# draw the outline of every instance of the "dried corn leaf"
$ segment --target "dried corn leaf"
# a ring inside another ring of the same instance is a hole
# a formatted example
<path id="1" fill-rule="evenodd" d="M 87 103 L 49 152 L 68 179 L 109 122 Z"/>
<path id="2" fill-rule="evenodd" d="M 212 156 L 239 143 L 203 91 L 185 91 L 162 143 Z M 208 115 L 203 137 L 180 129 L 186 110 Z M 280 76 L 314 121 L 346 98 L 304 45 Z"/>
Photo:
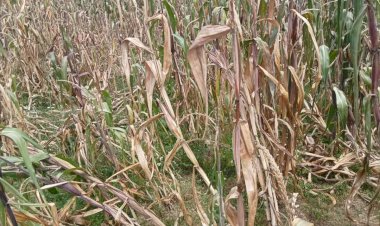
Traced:
<path id="1" fill-rule="evenodd" d="M 24 212 L 21 212 L 17 210 L 13 210 L 13 212 L 18 223 L 25 223 L 29 221 L 31 222 L 38 223 L 44 225 L 49 225 L 48 223 L 39 217 L 35 216 L 32 214 L 28 212 L 22 211 Z"/>
<path id="2" fill-rule="evenodd" d="M 200 202 L 196 188 L 195 174 L 195 170 L 193 167 L 192 182 L 192 189 L 194 201 L 198 215 L 199 216 L 201 220 L 202 226 L 208 226 L 210 225 L 210 221 Z"/>
<path id="3" fill-rule="evenodd" d="M 288 66 L 289 70 L 290 71 L 295 85 L 297 90 L 297 97 L 296 106 L 293 106 L 293 110 L 295 107 L 295 110 L 298 112 L 296 113 L 300 113 L 302 109 L 304 100 L 304 91 L 303 86 L 295 70 L 292 66 Z"/>
<path id="4" fill-rule="evenodd" d="M 248 226 L 254 226 L 256 212 L 257 210 L 258 195 L 257 180 L 257 172 L 252 160 L 255 157 L 256 153 L 254 149 L 254 145 L 252 142 L 252 138 L 250 130 L 247 122 L 241 123 L 242 141 L 244 145 L 242 145 L 240 154 L 241 156 L 241 160 L 242 170 L 244 178 L 246 189 L 248 200 Z"/>
<path id="5" fill-rule="evenodd" d="M 146 158 L 145 153 L 142 148 L 140 142 L 140 141 L 136 136 L 133 140 L 132 144 L 133 146 L 131 147 L 135 150 L 131 152 L 133 152 L 136 153 L 138 160 L 145 174 L 146 178 L 148 178 L 150 181 L 153 175 L 150 170 L 148 164 L 148 162 Z"/>
<path id="6" fill-rule="evenodd" d="M 161 65 L 159 61 L 148 61 L 146 62 L 145 63 L 146 77 L 145 81 L 148 109 L 150 116 L 152 116 L 152 110 L 153 94 L 155 83 L 161 72 L 158 72 L 157 69 L 160 70 L 161 70 Z"/>
<path id="7" fill-rule="evenodd" d="M 300 218 L 297 217 L 293 220 L 292 225 L 293 226 L 314 226 L 314 224 L 304 220 Z"/>
<path id="8" fill-rule="evenodd" d="M 355 196 L 358 192 L 360 188 L 366 180 L 367 174 L 365 170 L 366 169 L 362 169 L 357 173 L 352 186 L 349 196 L 346 201 L 345 207 L 346 215 L 349 219 L 355 222 L 358 222 L 352 218 L 350 211 L 351 205 Z"/>
<path id="9" fill-rule="evenodd" d="M 163 68 L 163 81 L 165 81 L 165 79 L 169 71 L 172 64 L 172 53 L 171 46 L 172 48 L 171 41 L 171 33 L 168 21 L 166 17 L 162 14 L 161 14 L 148 18 L 148 21 L 157 20 L 161 20 L 162 23 L 164 28 L 164 49 Z"/>
<path id="10" fill-rule="evenodd" d="M 203 27 L 190 47 L 189 52 L 187 57 L 193 74 L 196 82 L 200 91 L 204 102 L 205 102 L 206 110 L 208 109 L 208 102 L 207 79 L 207 67 L 205 54 L 204 49 L 204 45 L 209 42 L 224 36 L 230 32 L 230 27 L 222 25 L 209 25 Z"/>
<path id="11" fill-rule="evenodd" d="M 149 52 L 152 52 L 149 48 L 144 45 L 138 38 L 127 38 L 123 40 L 121 44 L 121 50 L 122 56 L 121 58 L 122 68 L 126 78 L 128 87 L 130 90 L 131 91 L 130 75 L 131 71 L 130 68 L 128 52 L 129 52 L 129 48 L 128 46 L 129 42 L 130 42 L 136 46 Z"/>
<path id="12" fill-rule="evenodd" d="M 322 69 L 320 53 L 318 44 L 316 40 L 316 38 L 313 31 L 313 28 L 307 19 L 300 14 L 300 13 L 293 9 L 292 10 L 306 25 L 309 33 L 314 45 L 315 51 L 316 56 L 317 54 L 318 67 L 317 76 L 314 81 L 313 88 L 315 90 L 319 84 L 322 78 Z"/>
<path id="13" fill-rule="evenodd" d="M 161 110 L 164 114 L 167 124 L 169 128 L 174 134 L 179 142 L 183 144 L 182 146 L 187 156 L 192 163 L 206 184 L 210 189 L 210 190 L 214 196 L 217 192 L 216 191 L 211 184 L 211 183 L 207 175 L 202 168 L 201 168 L 197 159 L 193 152 L 187 143 L 188 142 L 182 142 L 183 139 L 183 136 L 180 128 L 175 120 L 170 114 L 165 105 L 163 104 L 158 100 L 159 105 Z M 171 155 L 166 156 L 165 160 L 166 158 L 169 162 L 173 157 L 173 153 L 168 153 Z M 165 165 L 169 165 L 171 163 L 166 161 Z"/>
<path id="14" fill-rule="evenodd" d="M 238 198 L 239 194 L 237 187 L 235 185 L 230 191 L 225 200 L 225 211 L 227 218 L 228 221 L 231 226 L 239 226 L 238 214 L 236 208 L 232 205 L 231 201 Z"/>
<path id="15" fill-rule="evenodd" d="M 186 207 L 185 203 L 181 196 L 178 192 L 174 192 L 174 194 L 178 201 L 182 212 L 184 216 L 184 218 L 187 224 L 188 225 L 192 226 L 193 225 L 193 221 L 191 216 L 189 212 Z"/>

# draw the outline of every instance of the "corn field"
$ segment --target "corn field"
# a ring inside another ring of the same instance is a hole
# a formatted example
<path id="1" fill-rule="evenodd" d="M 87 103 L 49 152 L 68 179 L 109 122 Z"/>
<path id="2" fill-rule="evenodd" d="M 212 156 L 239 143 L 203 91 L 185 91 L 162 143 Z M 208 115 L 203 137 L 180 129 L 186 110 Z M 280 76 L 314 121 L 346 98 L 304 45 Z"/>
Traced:
<path id="1" fill-rule="evenodd" d="M 228 225 L 235 226 L 272 225 L 339 225 L 323 223 L 329 219 L 313 219 L 302 203 L 308 196 L 322 197 L 329 207 L 349 223 L 340 225 L 380 225 L 380 120 L 379 89 L 380 67 L 379 36 L 380 0 L 297 1 L 261 0 L 165 0 L 161 1 L 149 0 L 5 0 L 0 3 L 0 225 Z M 342 182 L 347 185 L 346 193 L 337 199 Z M 357 208 L 358 200 L 362 200 L 363 208 Z M 336 212 L 340 204 L 342 211 Z"/>

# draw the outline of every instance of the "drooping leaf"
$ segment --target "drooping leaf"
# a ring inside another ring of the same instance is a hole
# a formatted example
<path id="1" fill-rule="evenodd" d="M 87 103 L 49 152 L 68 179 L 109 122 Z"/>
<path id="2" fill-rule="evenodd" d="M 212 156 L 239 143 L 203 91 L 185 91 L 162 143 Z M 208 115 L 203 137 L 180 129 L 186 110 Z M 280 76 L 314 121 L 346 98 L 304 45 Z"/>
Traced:
<path id="1" fill-rule="evenodd" d="M 174 11 L 174 7 L 166 0 L 164 0 L 163 3 L 168 14 L 171 25 L 173 32 L 174 33 L 176 33 L 177 29 L 177 18 Z"/>
<path id="2" fill-rule="evenodd" d="M 172 56 L 171 33 L 169 25 L 166 17 L 162 14 L 159 14 L 148 19 L 148 21 L 161 20 L 164 30 L 164 50 L 163 67 L 162 72 L 163 70 L 163 76 L 165 77 L 167 76 L 172 65 Z"/>
<path id="3" fill-rule="evenodd" d="M 34 167 L 33 167 L 31 159 L 27 149 L 27 144 L 25 139 L 23 138 L 26 136 L 23 132 L 18 129 L 14 128 L 5 128 L 0 132 L 0 136 L 4 136 L 10 138 L 16 145 L 23 159 L 25 165 L 32 180 L 34 184 L 38 187 L 38 185 Z"/>
<path id="4" fill-rule="evenodd" d="M 221 25 L 207 25 L 209 26 L 204 26 L 195 39 L 190 47 L 189 52 L 187 57 L 194 77 L 206 107 L 208 110 L 208 96 L 207 81 L 207 68 L 206 59 L 204 51 L 204 45 L 211 41 L 224 36 L 230 32 L 230 27 Z"/>

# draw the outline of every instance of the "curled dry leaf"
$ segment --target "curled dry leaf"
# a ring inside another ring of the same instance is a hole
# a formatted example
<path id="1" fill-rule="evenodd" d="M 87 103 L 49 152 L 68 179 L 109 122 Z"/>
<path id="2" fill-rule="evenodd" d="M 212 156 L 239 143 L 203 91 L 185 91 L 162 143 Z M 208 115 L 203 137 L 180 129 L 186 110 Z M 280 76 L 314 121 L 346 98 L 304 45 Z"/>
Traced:
<path id="1" fill-rule="evenodd" d="M 207 175 L 202 168 L 201 168 L 197 159 L 187 142 L 181 142 L 184 140 L 183 137 L 181 130 L 176 121 L 170 113 L 167 108 L 167 106 L 162 103 L 158 100 L 159 105 L 161 110 L 164 114 L 167 124 L 169 128 L 174 134 L 176 137 L 178 141 L 182 143 L 182 146 L 186 154 L 189 159 L 193 164 L 195 168 L 198 172 L 206 184 L 209 188 L 213 195 L 217 194 L 216 190 L 214 189 Z M 175 151 L 170 153 L 164 158 L 169 161 L 164 164 L 168 167 L 170 164 L 171 159 L 174 157 Z"/>
<path id="2" fill-rule="evenodd" d="M 121 59 L 122 67 L 124 73 L 127 81 L 128 87 L 130 90 L 131 92 L 130 73 L 131 73 L 128 56 L 129 55 L 128 53 L 129 49 L 128 44 L 131 43 L 133 44 L 139 48 L 143 49 L 151 53 L 153 53 L 152 52 L 149 47 L 148 47 L 141 42 L 138 38 L 133 38 L 129 37 L 129 38 L 124 39 L 121 44 L 121 51 L 122 55 Z"/>
<path id="3" fill-rule="evenodd" d="M 282 114 L 284 115 L 288 112 L 290 113 L 289 99 L 289 95 L 285 88 L 284 87 L 277 79 L 261 66 L 258 66 L 259 68 L 269 80 L 273 82 L 277 87 L 279 94 L 278 93 L 280 102 L 283 107 L 281 107 Z"/>
<path id="4" fill-rule="evenodd" d="M 192 188 L 193 196 L 196 208 L 198 215 L 199 216 L 201 220 L 202 226 L 208 226 L 210 225 L 210 221 L 200 202 L 196 188 L 196 185 L 195 170 L 193 167 L 192 182 Z"/>
<path id="5" fill-rule="evenodd" d="M 372 161 L 369 165 L 370 169 L 372 170 L 374 174 L 380 175 L 380 160 L 375 160 L 377 161 Z"/>
<path id="6" fill-rule="evenodd" d="M 236 208 L 232 205 L 231 201 L 238 198 L 239 194 L 237 187 L 235 185 L 230 191 L 225 200 L 225 211 L 227 218 L 228 221 L 231 226 L 239 226 L 238 223 L 238 214 Z"/>
<path id="7" fill-rule="evenodd" d="M 188 210 L 187 209 L 184 201 L 180 194 L 178 192 L 174 192 L 174 194 L 178 201 L 182 212 L 185 220 L 187 224 L 187 225 L 191 226 L 193 225 L 193 221 L 191 216 Z"/>
<path id="8" fill-rule="evenodd" d="M 146 75 L 145 84 L 146 88 L 147 98 L 148 110 L 151 117 L 152 115 L 152 110 L 153 92 L 156 81 L 160 77 L 158 77 L 161 73 L 161 63 L 158 61 L 146 61 L 145 64 Z"/>
<path id="9" fill-rule="evenodd" d="M 211 41 L 217 39 L 226 35 L 230 32 L 230 27 L 223 25 L 209 25 L 203 27 L 192 44 L 189 49 L 188 55 L 187 57 L 193 74 L 198 87 L 201 93 L 204 103 L 205 101 L 206 111 L 208 110 L 208 102 L 207 79 L 207 67 L 205 54 L 204 49 L 204 45 Z"/>
<path id="10" fill-rule="evenodd" d="M 140 40 L 140 39 L 133 37 L 129 37 L 127 38 L 122 42 L 125 42 L 126 41 L 131 43 L 137 47 L 144 50 L 149 51 L 147 52 L 152 53 L 152 50 L 143 43 Z"/>
<path id="11" fill-rule="evenodd" d="M 169 72 L 170 68 L 172 64 L 172 53 L 171 46 L 172 48 L 171 41 L 171 33 L 168 21 L 166 17 L 162 14 L 158 14 L 158 15 L 148 18 L 148 22 L 154 20 L 161 20 L 162 24 L 163 22 L 164 32 L 164 50 L 163 69 L 163 74 L 164 78 L 166 77 Z"/>
<path id="12" fill-rule="evenodd" d="M 135 136 L 135 137 L 132 143 L 133 145 L 133 147 L 131 147 L 135 150 L 132 152 L 136 153 L 138 160 L 145 174 L 146 178 L 148 178 L 150 181 L 153 175 L 151 172 L 149 168 L 147 159 L 140 143 L 140 139 Z"/>
<path id="13" fill-rule="evenodd" d="M 229 70 L 228 62 L 227 61 L 226 56 L 216 49 L 214 49 L 209 52 L 209 57 L 210 61 L 219 67 L 224 70 L 225 73 L 222 73 L 222 74 L 229 83 L 231 87 L 234 87 L 234 78 L 233 78 L 231 70 Z"/>
<path id="14" fill-rule="evenodd" d="M 322 74 L 321 76 L 322 70 L 321 59 L 319 49 L 318 42 L 317 44 L 316 38 L 313 31 L 313 28 L 307 19 L 300 14 L 300 13 L 293 9 L 292 10 L 306 25 L 311 38 L 312 39 L 315 50 L 315 54 L 317 55 L 318 67 L 317 78 L 316 76 L 315 81 L 313 85 L 313 90 L 316 90 L 322 78 Z"/>
<path id="15" fill-rule="evenodd" d="M 352 186 L 349 196 L 346 201 L 345 208 L 346 214 L 349 219 L 355 222 L 357 222 L 356 220 L 352 218 L 350 211 L 351 206 L 354 198 L 355 196 L 358 192 L 360 188 L 366 180 L 367 173 L 366 173 L 365 169 L 362 169 L 357 173 Z"/>
<path id="16" fill-rule="evenodd" d="M 32 214 L 28 212 L 21 212 L 17 210 L 13 210 L 13 212 L 15 216 L 18 223 L 28 223 L 28 221 L 31 222 L 38 223 L 42 225 L 49 225 L 48 223 L 39 217 L 35 216 Z"/>
<path id="17" fill-rule="evenodd" d="M 249 93 L 255 92 L 254 91 L 254 86 L 255 86 L 252 75 L 253 75 L 254 71 L 254 67 L 253 58 L 251 55 L 246 61 L 245 59 L 244 68 L 244 80 L 249 91 Z"/>
<path id="18" fill-rule="evenodd" d="M 177 152 L 182 146 L 185 141 L 183 140 L 177 140 L 177 141 L 171 151 L 166 155 L 164 165 L 164 169 L 167 170 L 168 170 L 171 164 L 171 163 Z"/>
<path id="19" fill-rule="evenodd" d="M 257 171 L 253 164 L 252 158 L 256 158 L 256 152 L 254 149 L 254 145 L 252 141 L 252 136 L 247 122 L 242 122 L 241 125 L 242 138 L 241 153 L 240 151 L 242 170 L 243 174 L 248 198 L 248 226 L 254 226 L 256 212 L 257 212 L 258 193 L 257 182 Z"/>
<path id="20" fill-rule="evenodd" d="M 295 70 L 292 66 L 288 66 L 289 70 L 291 73 L 294 83 L 296 87 L 297 92 L 297 97 L 296 106 L 291 106 L 297 111 L 293 113 L 300 113 L 302 109 L 304 100 L 304 91 L 303 86 Z"/>

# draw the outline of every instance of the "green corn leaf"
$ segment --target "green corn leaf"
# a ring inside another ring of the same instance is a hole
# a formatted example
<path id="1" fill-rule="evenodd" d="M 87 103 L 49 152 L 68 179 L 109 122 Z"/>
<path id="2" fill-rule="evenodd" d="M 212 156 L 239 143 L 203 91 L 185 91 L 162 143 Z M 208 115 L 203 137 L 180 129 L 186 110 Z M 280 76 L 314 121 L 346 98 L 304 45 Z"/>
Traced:
<path id="1" fill-rule="evenodd" d="M 319 47 L 320 55 L 321 59 L 322 73 L 322 77 L 324 81 L 327 81 L 329 74 L 329 66 L 330 62 L 329 53 L 329 48 L 325 45 L 323 45 Z"/>
<path id="2" fill-rule="evenodd" d="M 343 91 L 342 91 L 336 87 L 334 87 L 333 90 L 335 94 L 335 100 L 337 109 L 338 121 L 339 124 L 341 129 L 343 129 L 345 128 L 347 123 L 348 109 L 348 102 L 345 95 Z"/>
<path id="3" fill-rule="evenodd" d="M 176 40 L 184 52 L 185 57 L 186 56 L 188 51 L 188 47 L 184 38 L 177 33 L 176 33 L 174 34 L 173 35 L 174 39 Z"/>
<path id="4" fill-rule="evenodd" d="M 361 41 L 361 32 L 362 22 L 365 10 L 365 8 L 362 3 L 358 3 L 362 1 L 354 1 L 355 20 L 352 27 L 350 39 L 351 43 L 350 43 L 352 58 L 352 63 L 354 71 L 353 74 L 353 79 L 354 101 L 354 110 L 355 122 L 359 123 L 359 83 L 358 79 L 359 67 L 359 45 Z"/>
<path id="5" fill-rule="evenodd" d="M 177 19 L 173 9 L 174 7 L 166 0 L 164 0 L 163 3 L 168 14 L 170 23 L 172 28 L 174 34 L 177 30 Z"/>

